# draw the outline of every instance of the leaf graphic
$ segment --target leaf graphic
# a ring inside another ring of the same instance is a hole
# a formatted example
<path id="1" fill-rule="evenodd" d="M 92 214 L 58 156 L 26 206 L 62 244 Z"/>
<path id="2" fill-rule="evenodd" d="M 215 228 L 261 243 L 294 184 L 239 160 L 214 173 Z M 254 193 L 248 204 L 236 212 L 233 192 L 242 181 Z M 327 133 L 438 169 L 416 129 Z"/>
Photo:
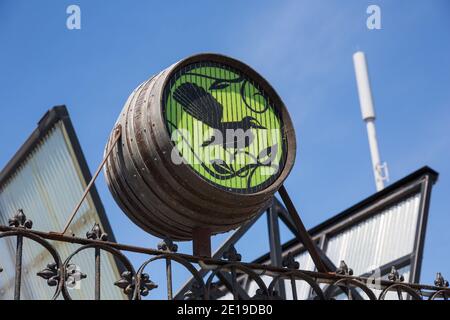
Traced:
<path id="1" fill-rule="evenodd" d="M 209 90 L 218 90 L 223 89 L 229 86 L 230 85 L 229 81 L 225 80 L 218 79 L 213 82 L 209 88 Z"/>
<path id="2" fill-rule="evenodd" d="M 227 163 L 219 159 L 215 159 L 217 160 L 212 160 L 211 163 L 212 166 L 216 172 L 222 175 L 228 175 L 233 173 L 232 169 L 231 169 Z"/>
<path id="3" fill-rule="evenodd" d="M 264 164 L 270 164 L 273 160 L 274 162 L 277 152 L 278 148 L 278 144 L 273 144 L 275 145 L 270 146 L 263 150 L 259 153 L 257 158 L 258 160 L 259 161 Z"/>
<path id="4" fill-rule="evenodd" d="M 244 177 L 248 176 L 249 172 L 254 168 L 259 166 L 256 164 L 247 164 L 247 165 L 242 168 L 241 168 L 235 172 L 236 176 L 241 177 L 241 178 Z"/>

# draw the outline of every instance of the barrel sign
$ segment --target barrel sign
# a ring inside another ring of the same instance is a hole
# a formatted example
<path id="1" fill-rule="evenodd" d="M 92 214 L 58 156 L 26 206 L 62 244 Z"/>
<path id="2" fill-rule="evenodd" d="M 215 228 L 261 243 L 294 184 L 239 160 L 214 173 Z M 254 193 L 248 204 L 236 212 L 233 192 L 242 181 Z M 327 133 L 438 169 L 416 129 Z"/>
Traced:
<path id="1" fill-rule="evenodd" d="M 275 180 L 284 164 L 286 147 L 282 120 L 273 103 L 264 91 L 253 81 L 239 71 L 218 63 L 197 63 L 184 67 L 171 77 L 164 93 L 164 109 L 167 128 L 176 146 L 176 150 L 182 155 L 184 161 L 201 177 L 215 186 L 228 191 L 243 193 L 253 193 L 263 189 Z"/>
<path id="2" fill-rule="evenodd" d="M 127 215 L 145 230 L 157 236 L 183 240 L 191 239 L 194 228 L 207 228 L 213 233 L 224 232 L 239 226 L 270 205 L 273 196 L 292 168 L 295 157 L 295 136 L 290 118 L 282 101 L 268 82 L 248 66 L 237 60 L 217 54 L 200 54 L 185 59 L 160 72 L 139 86 L 130 96 L 117 123 L 121 125 L 122 134 L 120 143 L 112 146 L 113 133 L 106 148 L 115 148 L 105 168 L 108 185 L 115 199 Z"/>

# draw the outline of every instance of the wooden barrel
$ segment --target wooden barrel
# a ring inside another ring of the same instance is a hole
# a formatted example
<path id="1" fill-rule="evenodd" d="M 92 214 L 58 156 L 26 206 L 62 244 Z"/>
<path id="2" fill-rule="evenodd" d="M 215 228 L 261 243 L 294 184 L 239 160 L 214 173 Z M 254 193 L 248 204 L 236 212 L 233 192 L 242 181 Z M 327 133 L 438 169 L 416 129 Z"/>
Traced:
<path id="1" fill-rule="evenodd" d="M 121 137 L 116 145 L 112 145 L 114 131 L 110 136 L 106 149 L 114 148 L 105 166 L 105 174 L 108 186 L 119 206 L 136 224 L 146 231 L 159 237 L 169 237 L 175 240 L 191 240 L 195 228 L 206 228 L 213 234 L 229 231 L 241 225 L 269 206 L 275 193 L 288 175 L 294 163 L 296 148 L 295 133 L 288 113 L 282 101 L 270 84 L 250 67 L 235 59 L 216 54 L 199 54 L 177 62 L 138 86 L 129 97 L 116 124 L 121 129 Z"/>

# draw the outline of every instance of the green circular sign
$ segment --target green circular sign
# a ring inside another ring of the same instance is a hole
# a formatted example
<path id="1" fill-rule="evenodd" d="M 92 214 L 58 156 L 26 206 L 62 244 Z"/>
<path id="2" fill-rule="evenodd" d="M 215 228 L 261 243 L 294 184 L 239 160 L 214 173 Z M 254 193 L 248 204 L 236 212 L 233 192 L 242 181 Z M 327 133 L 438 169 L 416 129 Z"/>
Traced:
<path id="1" fill-rule="evenodd" d="M 230 66 L 215 62 L 193 63 L 176 71 L 169 80 L 164 91 L 163 102 L 166 125 L 174 144 L 173 161 L 187 164 L 200 176 L 211 184 L 228 191 L 248 194 L 261 191 L 275 181 L 283 169 L 286 158 L 286 140 L 280 111 L 257 82 L 249 78 L 242 72 Z"/>

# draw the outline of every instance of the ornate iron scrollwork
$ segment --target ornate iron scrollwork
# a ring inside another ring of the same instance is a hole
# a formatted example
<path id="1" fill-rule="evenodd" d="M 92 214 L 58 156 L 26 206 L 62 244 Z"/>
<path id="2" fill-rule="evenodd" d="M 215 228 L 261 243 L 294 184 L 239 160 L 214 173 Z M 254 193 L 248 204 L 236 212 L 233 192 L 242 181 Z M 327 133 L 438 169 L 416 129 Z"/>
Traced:
<path id="1" fill-rule="evenodd" d="M 114 256 L 124 267 L 119 279 L 113 284 L 131 299 L 140 299 L 159 287 L 150 277 L 149 273 L 144 271 L 153 261 L 162 260 L 166 262 L 167 298 L 172 300 L 172 262 L 176 262 L 192 274 L 194 279 L 188 292 L 179 298 L 188 300 L 217 299 L 227 291 L 232 294 L 234 299 L 273 300 L 282 298 L 275 289 L 280 281 L 291 281 L 292 299 L 298 299 L 297 281 L 307 282 L 311 289 L 308 298 L 319 299 L 332 299 L 336 294 L 336 289 L 340 289 L 349 299 L 355 299 L 355 292 L 364 293 L 371 301 L 378 298 L 369 287 L 370 278 L 354 277 L 353 272 L 343 260 L 334 274 L 325 275 L 315 272 L 298 270 L 300 266 L 292 253 L 287 254 L 282 261 L 283 268 L 267 268 L 269 266 L 241 263 L 242 257 L 232 245 L 223 255 L 224 260 L 208 259 L 177 253 L 178 247 L 171 239 L 164 239 L 156 249 L 136 248 L 107 241 L 107 234 L 102 231 L 99 224 L 95 224 L 91 230 L 86 233 L 86 239 L 70 237 L 31 230 L 33 224 L 22 210 L 18 210 L 7 226 L 0 226 L 0 238 L 16 237 L 19 244 L 24 240 L 36 242 L 49 252 L 53 259 L 43 270 L 37 272 L 37 276 L 45 280 L 49 286 L 56 288 L 52 299 L 56 299 L 62 294 L 63 299 L 72 299 L 67 288 L 75 282 L 88 277 L 95 280 L 95 298 L 100 300 L 100 251 Z M 403 300 L 403 295 L 407 294 L 413 299 L 422 299 L 424 295 L 430 299 L 449 299 L 450 293 L 448 282 L 439 272 L 436 277 L 435 287 L 415 285 L 404 282 L 403 276 L 393 267 L 388 276 L 388 281 L 382 281 L 382 291 L 378 299 L 383 300 L 390 291 L 397 292 L 398 298 Z M 75 255 L 89 249 L 94 249 L 95 253 L 93 261 L 96 267 L 95 275 L 86 275 L 71 262 Z M 63 262 L 54 246 L 48 240 L 80 243 L 79 247 Z M 148 253 L 153 256 L 148 259 L 135 271 L 131 263 L 122 251 Z M 16 257 L 16 278 L 21 275 L 22 268 L 21 261 L 22 249 L 19 245 Z M 205 282 L 194 265 L 200 265 L 210 270 Z M 21 280 L 16 283 L 14 298 L 20 299 Z M 248 285 L 252 281 L 257 287 L 253 294 L 249 294 Z M 324 283 L 331 284 L 323 290 L 318 284 Z"/>

